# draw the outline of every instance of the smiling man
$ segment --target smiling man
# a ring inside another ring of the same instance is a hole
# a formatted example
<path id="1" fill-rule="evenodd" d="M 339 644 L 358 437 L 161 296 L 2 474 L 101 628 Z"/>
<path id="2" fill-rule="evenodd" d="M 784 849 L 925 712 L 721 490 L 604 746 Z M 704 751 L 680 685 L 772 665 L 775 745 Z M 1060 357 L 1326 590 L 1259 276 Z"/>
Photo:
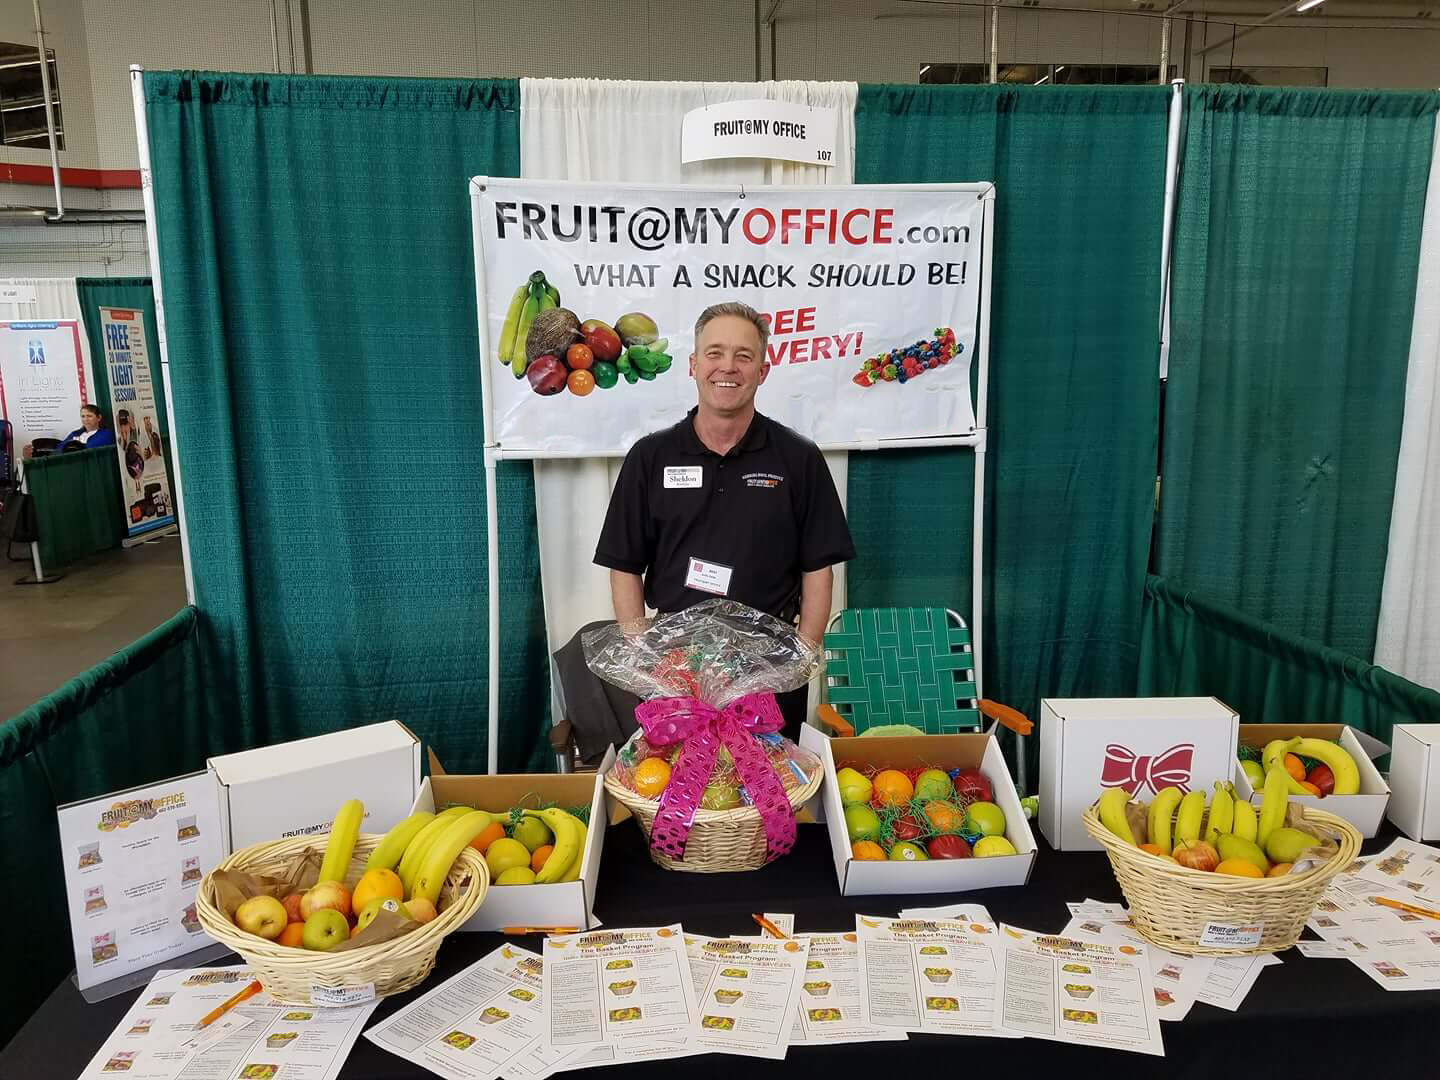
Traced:
<path id="1" fill-rule="evenodd" d="M 854 558 L 855 551 L 835 487 L 819 449 L 804 436 L 756 412 L 754 398 L 768 374 L 766 322 L 749 306 L 733 302 L 710 306 L 697 319 L 689 371 L 697 384 L 698 404 L 680 423 L 641 439 L 627 455 L 610 502 L 593 561 L 609 569 L 615 617 L 622 627 L 644 628 L 647 606 L 665 615 L 715 596 L 726 596 L 798 625 L 801 635 L 818 645 L 832 609 L 833 565 Z M 787 735 L 796 739 L 804 717 L 806 688 L 779 696 Z"/>

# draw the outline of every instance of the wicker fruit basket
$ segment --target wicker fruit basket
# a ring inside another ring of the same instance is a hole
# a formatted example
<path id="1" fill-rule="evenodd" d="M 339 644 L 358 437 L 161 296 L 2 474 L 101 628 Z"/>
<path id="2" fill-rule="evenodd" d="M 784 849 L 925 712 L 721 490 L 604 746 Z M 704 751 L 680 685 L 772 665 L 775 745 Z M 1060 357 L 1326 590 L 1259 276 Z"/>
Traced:
<path id="1" fill-rule="evenodd" d="M 1081 817 L 1087 832 L 1103 845 L 1128 904 L 1135 929 L 1155 945 L 1185 955 L 1259 955 L 1288 949 L 1297 941 L 1316 903 L 1332 879 L 1356 859 L 1363 839 L 1354 827 L 1336 815 L 1306 808 L 1305 823 L 1334 836 L 1340 850 L 1327 861 L 1301 873 L 1274 878 L 1243 878 L 1190 869 L 1146 853 L 1120 839 L 1102 824 L 1093 805 Z M 1210 922 L 1262 926 L 1262 939 L 1252 948 L 1221 948 L 1199 944 Z"/>
<path id="2" fill-rule="evenodd" d="M 759 812 L 750 805 L 726 810 L 697 809 L 682 860 L 674 860 L 649 848 L 652 860 L 665 869 L 701 873 L 717 873 L 747 871 L 762 868 L 766 862 L 767 846 Z M 607 792 L 630 811 L 639 823 L 648 842 L 659 805 L 659 800 L 641 796 L 630 790 L 612 773 L 607 773 L 603 782 Z M 815 768 L 805 784 L 788 792 L 792 812 L 797 810 L 817 792 L 823 779 L 823 769 Z"/>
<path id="3" fill-rule="evenodd" d="M 462 850 L 441 891 L 438 916 L 419 928 L 382 943 L 332 954 L 276 944 L 240 930 L 216 904 L 213 874 L 207 874 L 197 888 L 196 913 L 206 932 L 244 958 L 270 996 L 287 1003 L 310 1004 L 311 985 L 338 988 L 374 983 L 377 998 L 399 993 L 417 985 L 430 975 L 442 938 L 471 918 L 489 889 L 489 873 L 484 857 L 468 846 Z M 274 875 L 284 874 L 297 856 L 309 848 L 323 848 L 325 837 L 304 837 L 255 845 L 233 853 L 216 868 Z M 366 859 L 383 838 L 378 835 L 361 835 L 357 840 L 345 879 L 351 889 L 362 875 Z"/>

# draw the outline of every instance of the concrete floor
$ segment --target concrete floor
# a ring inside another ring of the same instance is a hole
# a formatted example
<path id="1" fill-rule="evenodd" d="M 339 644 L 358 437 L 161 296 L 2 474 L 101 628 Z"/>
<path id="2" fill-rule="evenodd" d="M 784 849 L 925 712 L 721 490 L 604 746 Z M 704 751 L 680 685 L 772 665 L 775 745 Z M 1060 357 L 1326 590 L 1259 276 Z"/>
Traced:
<path id="1" fill-rule="evenodd" d="M 110 550 L 66 567 L 63 579 L 47 585 L 14 585 L 15 580 L 30 573 L 29 563 L 0 561 L 0 717 L 11 718 L 73 677 L 155 628 L 186 604 L 179 538 L 173 535 L 131 548 Z M 26 548 L 16 545 L 17 557 Z"/>

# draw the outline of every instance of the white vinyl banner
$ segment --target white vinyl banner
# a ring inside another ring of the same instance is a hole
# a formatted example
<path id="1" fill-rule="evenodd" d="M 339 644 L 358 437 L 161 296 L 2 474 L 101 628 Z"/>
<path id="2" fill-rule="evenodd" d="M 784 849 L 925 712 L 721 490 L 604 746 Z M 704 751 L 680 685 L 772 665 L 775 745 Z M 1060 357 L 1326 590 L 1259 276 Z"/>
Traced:
<path id="1" fill-rule="evenodd" d="M 18 460 L 25 446 L 38 437 L 62 438 L 81 426 L 80 406 L 88 401 L 79 321 L 72 319 L 0 322 L 0 416 L 12 423 L 14 452 Z"/>
<path id="2" fill-rule="evenodd" d="M 752 188 L 652 187 L 488 178 L 474 181 L 472 192 L 494 441 L 509 454 L 529 451 L 621 455 L 641 436 L 675 423 L 697 399 L 688 367 L 696 318 L 708 305 L 737 300 L 753 306 L 769 320 L 768 375 L 755 401 L 759 410 L 825 446 L 911 438 L 968 435 L 976 428 L 970 392 L 970 366 L 978 338 L 982 282 L 990 258 L 982 243 L 985 202 L 993 185 L 774 187 Z"/>
<path id="3" fill-rule="evenodd" d="M 143 313 L 132 309 L 99 307 L 106 369 L 110 384 L 111 414 L 116 436 L 122 493 L 126 510 L 128 534 L 133 537 L 174 523 L 169 479 L 164 460 Z"/>

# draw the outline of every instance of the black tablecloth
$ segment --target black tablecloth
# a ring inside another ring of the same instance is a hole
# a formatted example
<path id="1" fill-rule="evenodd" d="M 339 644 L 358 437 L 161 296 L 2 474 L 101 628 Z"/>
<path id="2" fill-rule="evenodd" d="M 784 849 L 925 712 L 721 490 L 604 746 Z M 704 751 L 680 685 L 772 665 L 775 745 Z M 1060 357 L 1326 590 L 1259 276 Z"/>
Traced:
<path id="1" fill-rule="evenodd" d="M 1245 1075 L 1277 1068 L 1288 1075 L 1440 1077 L 1440 992 L 1384 992 L 1346 960 L 1310 960 L 1289 949 L 1282 965 L 1265 968 L 1238 1014 L 1197 1003 L 1184 1022 L 1163 1024 L 1166 1060 L 1053 1042 L 911 1035 L 909 1041 L 793 1048 L 784 1063 L 717 1055 L 630 1066 L 625 1075 L 707 1077 L 804 1075 L 808 1073 L 869 1074 L 884 1080 L 923 1080 L 942 1067 L 950 1075 L 992 1080 L 1053 1070 L 1122 1069 L 1134 1076 L 1213 1080 L 1216 1075 Z M 970 900 L 985 904 L 995 918 L 1030 929 L 1056 932 L 1068 922 L 1066 900 L 1122 900 L 1104 854 L 1051 852 L 1043 843 L 1028 885 L 960 894 L 841 897 L 824 826 L 801 826 L 795 852 L 758 872 L 710 875 L 665 872 L 649 862 L 638 827 L 627 821 L 607 834 L 596 915 L 611 927 L 681 924 L 706 935 L 754 934 L 751 911 L 794 912 L 798 932 L 851 929 L 855 913 L 894 915 L 901 908 Z M 0 1055 L 0 1077 L 16 1080 L 76 1076 L 110 1034 L 140 991 L 88 1006 L 66 979 Z M 493 949 L 502 938 L 495 934 L 456 933 L 444 942 L 432 977 L 415 991 L 382 1002 L 374 1017 L 378 1020 Z M 342 1072 L 345 1080 L 431 1076 L 361 1037 Z M 540 938 L 514 939 L 539 952 Z M 1393 837 L 1383 836 L 1365 847 L 1376 851 Z"/>

